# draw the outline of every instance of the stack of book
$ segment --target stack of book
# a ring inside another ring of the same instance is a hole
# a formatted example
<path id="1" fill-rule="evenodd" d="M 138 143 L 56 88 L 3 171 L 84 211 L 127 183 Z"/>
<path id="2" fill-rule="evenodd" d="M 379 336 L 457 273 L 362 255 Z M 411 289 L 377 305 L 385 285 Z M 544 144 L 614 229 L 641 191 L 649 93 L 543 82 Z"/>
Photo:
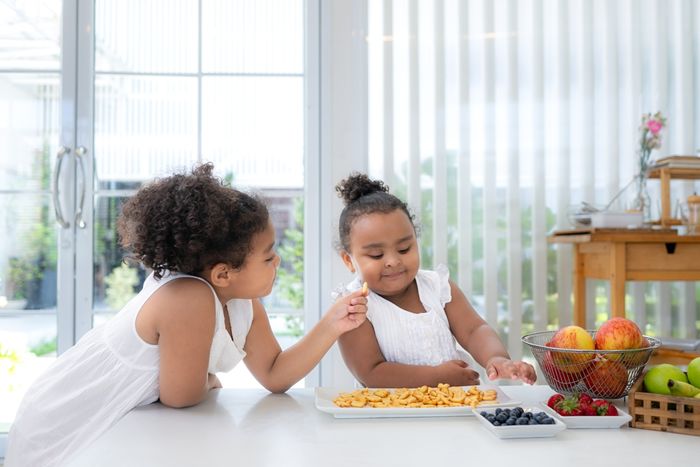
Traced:
<path id="1" fill-rule="evenodd" d="M 700 156 L 692 155 L 673 155 L 657 159 L 649 170 L 667 168 L 680 168 L 685 169 L 692 168 L 690 169 L 700 168 Z"/>

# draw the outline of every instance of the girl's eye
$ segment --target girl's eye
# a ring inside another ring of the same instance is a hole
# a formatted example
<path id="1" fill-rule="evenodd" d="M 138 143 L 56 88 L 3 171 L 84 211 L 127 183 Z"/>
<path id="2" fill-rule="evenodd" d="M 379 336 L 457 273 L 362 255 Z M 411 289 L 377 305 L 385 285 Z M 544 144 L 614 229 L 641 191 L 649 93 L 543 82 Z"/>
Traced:
<path id="1" fill-rule="evenodd" d="M 268 258 L 264 261 L 269 262 L 275 261 L 274 260 L 276 257 L 276 255 L 277 254 L 273 255 L 269 258 Z"/>
<path id="2" fill-rule="evenodd" d="M 398 250 L 400 254 L 405 254 L 409 252 L 411 248 L 410 246 L 408 247 L 407 248 Z"/>
<path id="3" fill-rule="evenodd" d="M 367 255 L 371 258 L 374 259 L 378 259 L 382 258 L 383 254 L 379 254 L 377 255 Z"/>

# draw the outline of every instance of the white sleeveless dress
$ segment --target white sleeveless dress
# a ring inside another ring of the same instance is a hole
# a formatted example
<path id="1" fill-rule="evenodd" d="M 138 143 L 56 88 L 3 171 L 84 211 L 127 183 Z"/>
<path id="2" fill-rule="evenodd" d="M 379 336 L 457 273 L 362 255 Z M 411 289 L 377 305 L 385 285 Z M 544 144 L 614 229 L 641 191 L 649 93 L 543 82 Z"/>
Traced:
<path id="1" fill-rule="evenodd" d="M 416 276 L 416 282 L 420 300 L 426 311 L 425 313 L 414 313 L 401 308 L 372 291 L 368 295 L 367 318 L 372 324 L 380 349 L 386 361 L 390 362 L 414 365 L 427 365 L 434 366 L 449 360 L 464 360 L 473 367 L 473 360 L 457 343 L 449 327 L 449 322 L 443 307 L 452 300 L 449 279 L 449 269 L 444 265 L 439 265 L 435 271 L 419 270 Z M 347 292 L 360 289 L 362 282 L 359 277 L 346 286 Z"/>
<path id="2" fill-rule="evenodd" d="M 111 320 L 85 334 L 78 343 L 63 354 L 32 385 L 23 399 L 9 434 L 4 467 L 45 467 L 60 466 L 98 437 L 131 409 L 154 402 L 159 399 L 159 346 L 144 342 L 137 333 L 135 324 L 136 318 L 143 305 L 154 292 L 170 281 L 185 277 L 201 278 L 172 272 L 158 281 L 151 274 L 146 280 L 140 293 L 135 297 Z M 212 373 L 229 371 L 244 358 L 245 339 L 253 321 L 252 300 L 232 300 L 227 303 L 233 338 L 226 331 L 222 304 L 215 295 L 216 326 L 210 352 L 208 371 Z"/>

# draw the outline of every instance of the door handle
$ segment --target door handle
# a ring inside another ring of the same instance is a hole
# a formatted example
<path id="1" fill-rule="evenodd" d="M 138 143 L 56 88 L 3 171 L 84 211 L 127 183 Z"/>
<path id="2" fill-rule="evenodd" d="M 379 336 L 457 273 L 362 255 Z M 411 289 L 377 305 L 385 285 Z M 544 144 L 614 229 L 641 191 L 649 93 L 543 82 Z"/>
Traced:
<path id="1" fill-rule="evenodd" d="M 57 162 L 54 174 L 53 187 L 53 202 L 56 220 L 62 228 L 70 228 L 70 223 L 65 220 L 61 207 L 60 197 L 59 180 L 60 175 L 63 162 L 70 152 L 70 148 L 64 146 L 60 146 L 56 154 Z"/>
<path id="2" fill-rule="evenodd" d="M 85 169 L 84 165 L 83 156 L 87 154 L 87 149 L 83 146 L 79 146 L 75 151 L 76 157 L 80 170 L 82 183 L 81 184 L 81 191 L 79 201 L 78 208 L 76 212 L 75 221 L 78 227 L 82 229 L 86 228 L 86 224 L 82 216 L 84 204 L 86 189 L 86 180 Z"/>

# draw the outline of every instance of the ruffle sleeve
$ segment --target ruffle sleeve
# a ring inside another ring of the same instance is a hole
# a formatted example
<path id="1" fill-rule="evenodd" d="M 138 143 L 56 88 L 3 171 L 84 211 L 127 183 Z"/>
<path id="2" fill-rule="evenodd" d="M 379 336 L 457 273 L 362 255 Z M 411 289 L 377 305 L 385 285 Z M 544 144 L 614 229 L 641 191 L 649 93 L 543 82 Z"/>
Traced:
<path id="1" fill-rule="evenodd" d="M 362 287 L 362 281 L 360 277 L 356 276 L 352 281 L 346 284 L 340 284 L 334 288 L 331 292 L 331 297 L 333 301 L 350 294 Z"/>
<path id="2" fill-rule="evenodd" d="M 440 264 L 436 267 L 435 271 L 437 275 L 437 288 L 441 305 L 444 309 L 445 304 L 449 303 L 452 299 L 451 294 L 451 289 L 449 281 L 449 271 L 448 267 L 444 264 Z"/>

